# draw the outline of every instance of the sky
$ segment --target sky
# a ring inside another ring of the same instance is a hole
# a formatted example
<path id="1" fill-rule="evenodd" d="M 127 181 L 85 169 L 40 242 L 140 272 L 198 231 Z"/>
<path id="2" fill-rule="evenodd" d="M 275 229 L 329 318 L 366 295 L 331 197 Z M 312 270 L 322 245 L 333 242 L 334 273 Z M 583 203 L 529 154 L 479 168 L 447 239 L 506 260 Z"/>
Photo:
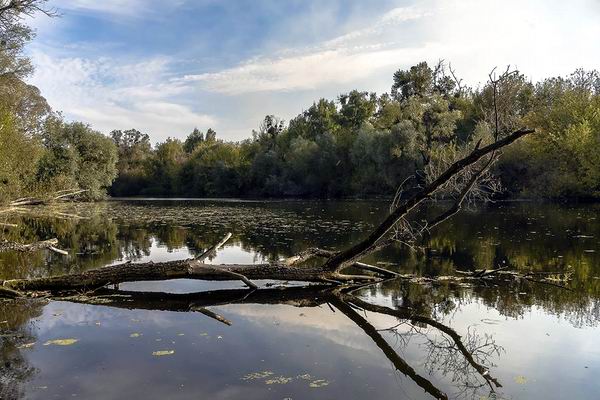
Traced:
<path id="1" fill-rule="evenodd" d="M 515 67 L 534 81 L 557 75 L 567 75 L 577 68 L 600 69 L 600 0 L 199 0 L 50 0 L 49 4 L 60 12 L 61 18 L 37 17 L 28 22 L 37 30 L 37 37 L 27 48 L 37 70 L 29 81 L 40 88 L 52 107 L 70 120 L 84 121 L 101 132 L 134 128 L 149 134 L 154 144 L 170 137 L 183 139 L 196 127 L 202 130 L 214 128 L 219 138 L 232 141 L 248 138 L 266 115 L 273 114 L 288 121 L 320 98 L 335 99 L 340 94 L 354 89 L 382 93 L 390 90 L 394 71 L 407 68 L 423 60 L 433 64 L 444 59 L 467 84 L 475 87 L 484 84 L 492 68 Z"/>

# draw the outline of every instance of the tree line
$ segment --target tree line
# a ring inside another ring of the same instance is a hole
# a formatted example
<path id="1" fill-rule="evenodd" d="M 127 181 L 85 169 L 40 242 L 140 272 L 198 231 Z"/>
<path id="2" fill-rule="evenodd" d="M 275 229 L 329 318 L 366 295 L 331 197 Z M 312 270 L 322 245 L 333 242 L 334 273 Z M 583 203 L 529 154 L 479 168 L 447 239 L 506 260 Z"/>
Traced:
<path id="1" fill-rule="evenodd" d="M 447 164 L 478 144 L 486 143 L 521 126 L 534 127 L 536 132 L 510 148 L 493 168 L 487 189 L 497 197 L 600 198 L 600 74 L 596 71 L 577 70 L 568 77 L 550 78 L 534 83 L 518 72 L 491 73 L 487 84 L 476 88 L 467 87 L 443 61 L 430 67 L 425 61 L 394 73 L 389 93 L 379 94 L 354 90 L 332 99 L 320 99 L 287 123 L 273 115 L 267 115 L 248 139 L 236 142 L 221 140 L 213 129 L 203 132 L 195 128 L 184 140 L 172 138 L 152 146 L 149 136 L 135 129 L 112 131 L 108 137 L 81 122 L 69 122 L 51 109 L 38 88 L 25 82 L 34 69 L 24 51 L 25 45 L 36 36 L 32 29 L 23 23 L 23 16 L 38 12 L 52 15 L 44 0 L 5 1 L 0 9 L 0 203 L 24 196 L 44 196 L 61 190 L 79 188 L 88 190 L 84 195 L 90 200 L 103 198 L 107 193 L 113 196 L 270 197 L 318 197 L 393 196 L 399 187 L 409 190 L 430 181 Z"/>
<path id="2" fill-rule="evenodd" d="M 442 62 L 433 67 L 422 61 L 413 67 L 395 72 L 390 92 L 379 95 L 356 90 L 340 95 L 336 100 L 320 99 L 287 123 L 269 114 L 247 140 L 236 142 L 220 140 L 212 128 L 204 133 L 195 128 L 184 141 L 171 138 L 152 147 L 148 136 L 134 129 L 110 133 L 119 152 L 118 177 L 110 189 L 113 196 L 172 196 L 211 197 L 219 196 L 318 197 L 393 196 L 399 186 L 418 187 L 436 176 L 443 166 L 480 141 L 489 143 L 497 132 L 503 134 L 522 126 L 535 127 L 536 133 L 507 150 L 492 172 L 502 179 L 493 186 L 493 192 L 503 197 L 584 198 L 600 198 L 600 75 L 595 71 L 578 70 L 566 78 L 556 77 L 533 83 L 517 71 L 490 76 L 490 81 L 481 88 L 466 88 Z"/>

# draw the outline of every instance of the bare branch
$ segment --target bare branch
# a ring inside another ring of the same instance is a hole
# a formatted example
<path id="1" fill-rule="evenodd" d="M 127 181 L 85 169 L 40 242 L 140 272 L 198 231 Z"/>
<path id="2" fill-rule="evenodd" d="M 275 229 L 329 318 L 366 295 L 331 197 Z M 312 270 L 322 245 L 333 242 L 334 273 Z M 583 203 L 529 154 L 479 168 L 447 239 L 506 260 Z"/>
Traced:
<path id="1" fill-rule="evenodd" d="M 222 240 L 213 246 L 211 247 L 195 258 L 195 261 L 200 262 L 204 261 L 206 258 L 210 257 L 219 249 L 232 237 L 232 233 L 228 232 Z"/>
<path id="2" fill-rule="evenodd" d="M 231 321 L 228 320 L 222 316 L 206 308 L 193 305 L 191 306 L 190 307 L 190 311 L 194 311 L 199 312 L 224 324 L 230 326 L 232 325 Z"/>
<path id="3" fill-rule="evenodd" d="M 366 238 L 360 242 L 330 258 L 324 266 L 328 269 L 339 270 L 357 261 L 365 255 L 373 251 L 373 246 L 389 232 L 396 223 L 415 207 L 428 198 L 438 190 L 451 179 L 466 168 L 474 164 L 483 157 L 498 150 L 499 149 L 512 143 L 522 137 L 533 132 L 533 129 L 522 128 L 503 138 L 498 140 L 493 143 L 482 148 L 475 149 L 468 155 L 464 158 L 455 162 L 435 180 L 403 202 Z"/>

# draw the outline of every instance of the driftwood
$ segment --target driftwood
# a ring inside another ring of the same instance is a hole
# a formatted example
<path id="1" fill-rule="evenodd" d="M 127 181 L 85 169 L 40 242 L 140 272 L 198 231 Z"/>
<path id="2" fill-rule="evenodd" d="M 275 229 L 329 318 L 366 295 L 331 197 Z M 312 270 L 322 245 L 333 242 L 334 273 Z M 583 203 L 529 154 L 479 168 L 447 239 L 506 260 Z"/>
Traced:
<path id="1" fill-rule="evenodd" d="M 68 189 L 56 192 L 48 198 L 26 197 L 16 199 L 8 203 L 8 207 L 30 206 L 33 205 L 42 205 L 60 201 L 64 201 L 66 199 L 73 198 L 78 195 L 89 191 L 85 189 Z"/>
<path id="2" fill-rule="evenodd" d="M 62 255 L 68 255 L 67 251 L 57 248 L 58 243 L 58 239 L 52 239 L 26 244 L 10 241 L 0 241 L 0 252 L 10 251 L 23 252 L 32 252 L 40 250 L 47 249 Z"/>
<path id="3" fill-rule="evenodd" d="M 520 129 L 484 147 L 477 146 L 465 157 L 452 164 L 432 182 L 395 206 L 387 217 L 364 239 L 342 251 L 331 251 L 320 249 L 310 249 L 288 259 L 264 264 L 244 265 L 229 264 L 225 265 L 206 264 L 202 261 L 226 242 L 230 235 L 195 259 L 190 259 L 160 263 L 128 263 L 106 267 L 81 273 L 45 278 L 5 280 L 2 284 L 6 288 L 22 291 L 47 291 L 56 292 L 74 290 L 86 290 L 124 282 L 151 280 L 164 280 L 184 278 L 206 280 L 242 280 L 248 287 L 257 288 L 253 280 L 274 280 L 315 282 L 335 284 L 354 282 L 368 282 L 392 276 L 392 272 L 359 262 L 363 257 L 394 242 L 397 234 L 392 231 L 412 211 L 446 185 L 458 175 L 473 168 L 472 177 L 461 190 L 460 195 L 450 208 L 432 220 L 431 226 L 446 220 L 460 210 L 462 202 L 477 180 L 497 156 L 499 150 L 533 131 L 529 129 Z M 344 274 L 342 270 L 352 267 L 374 273 L 379 276 L 367 275 Z M 315 266 L 303 265 L 306 261 L 318 258 L 323 260 Z"/>

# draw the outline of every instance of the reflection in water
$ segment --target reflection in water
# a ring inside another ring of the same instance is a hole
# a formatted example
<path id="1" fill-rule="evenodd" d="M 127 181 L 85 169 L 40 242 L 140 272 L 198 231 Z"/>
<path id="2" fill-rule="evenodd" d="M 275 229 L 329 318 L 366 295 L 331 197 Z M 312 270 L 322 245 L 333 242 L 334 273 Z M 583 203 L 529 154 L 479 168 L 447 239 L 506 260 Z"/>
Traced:
<path id="1" fill-rule="evenodd" d="M 504 265 L 522 271 L 573 271 L 570 292 L 526 281 L 497 286 L 442 284 L 428 286 L 392 281 L 354 293 L 361 298 L 394 310 L 409 309 L 428 320 L 363 311 L 360 303 L 329 298 L 318 303 L 316 294 L 280 293 L 270 303 L 247 295 L 247 290 L 213 292 L 230 284 L 184 281 L 123 284 L 121 290 L 180 293 L 213 290 L 210 294 L 145 294 L 142 302 L 134 292 L 103 305 L 77 304 L 66 302 L 0 303 L 1 357 L 0 398 L 63 398 L 75 395 L 84 398 L 187 398 L 199 393 L 214 398 L 399 398 L 432 398 L 447 394 L 451 398 L 591 398 L 600 388 L 593 377 L 600 371 L 600 356 L 594 339 L 598 333 L 600 281 L 600 222 L 596 217 L 600 207 L 593 205 L 571 207 L 515 203 L 464 212 L 423 240 L 424 252 L 394 247 L 371 257 L 369 262 L 395 270 L 430 276 Z M 231 230 L 234 239 L 212 262 L 248 262 L 285 257 L 311 246 L 338 247 L 358 238 L 386 213 L 386 202 L 255 202 L 251 203 L 187 202 L 136 202 L 70 206 L 59 210 L 35 209 L 35 214 L 1 215 L 2 221 L 19 225 L 4 229 L 2 238 L 26 242 L 58 237 L 59 247 L 70 250 L 69 258 L 52 253 L 0 253 L 0 279 L 41 276 L 80 271 L 126 260 L 133 261 L 179 259 L 202 252 Z M 462 334 L 463 352 L 452 337 L 427 322 L 430 318 Z M 232 322 L 230 327 L 194 311 L 206 308 Z M 80 340 L 71 346 L 43 346 L 47 340 L 74 338 Z M 152 356 L 155 351 L 175 351 L 162 357 Z"/>
<path id="2" fill-rule="evenodd" d="M 25 385 L 34 377 L 35 369 L 21 353 L 21 349 L 28 348 L 35 340 L 35 335 L 32 330 L 33 326 L 29 323 L 32 319 L 40 316 L 42 311 L 43 303 L 38 301 L 11 301 L 10 305 L 0 305 L 0 361 L 0 399 L 14 399 L 23 398 L 25 394 Z"/>

